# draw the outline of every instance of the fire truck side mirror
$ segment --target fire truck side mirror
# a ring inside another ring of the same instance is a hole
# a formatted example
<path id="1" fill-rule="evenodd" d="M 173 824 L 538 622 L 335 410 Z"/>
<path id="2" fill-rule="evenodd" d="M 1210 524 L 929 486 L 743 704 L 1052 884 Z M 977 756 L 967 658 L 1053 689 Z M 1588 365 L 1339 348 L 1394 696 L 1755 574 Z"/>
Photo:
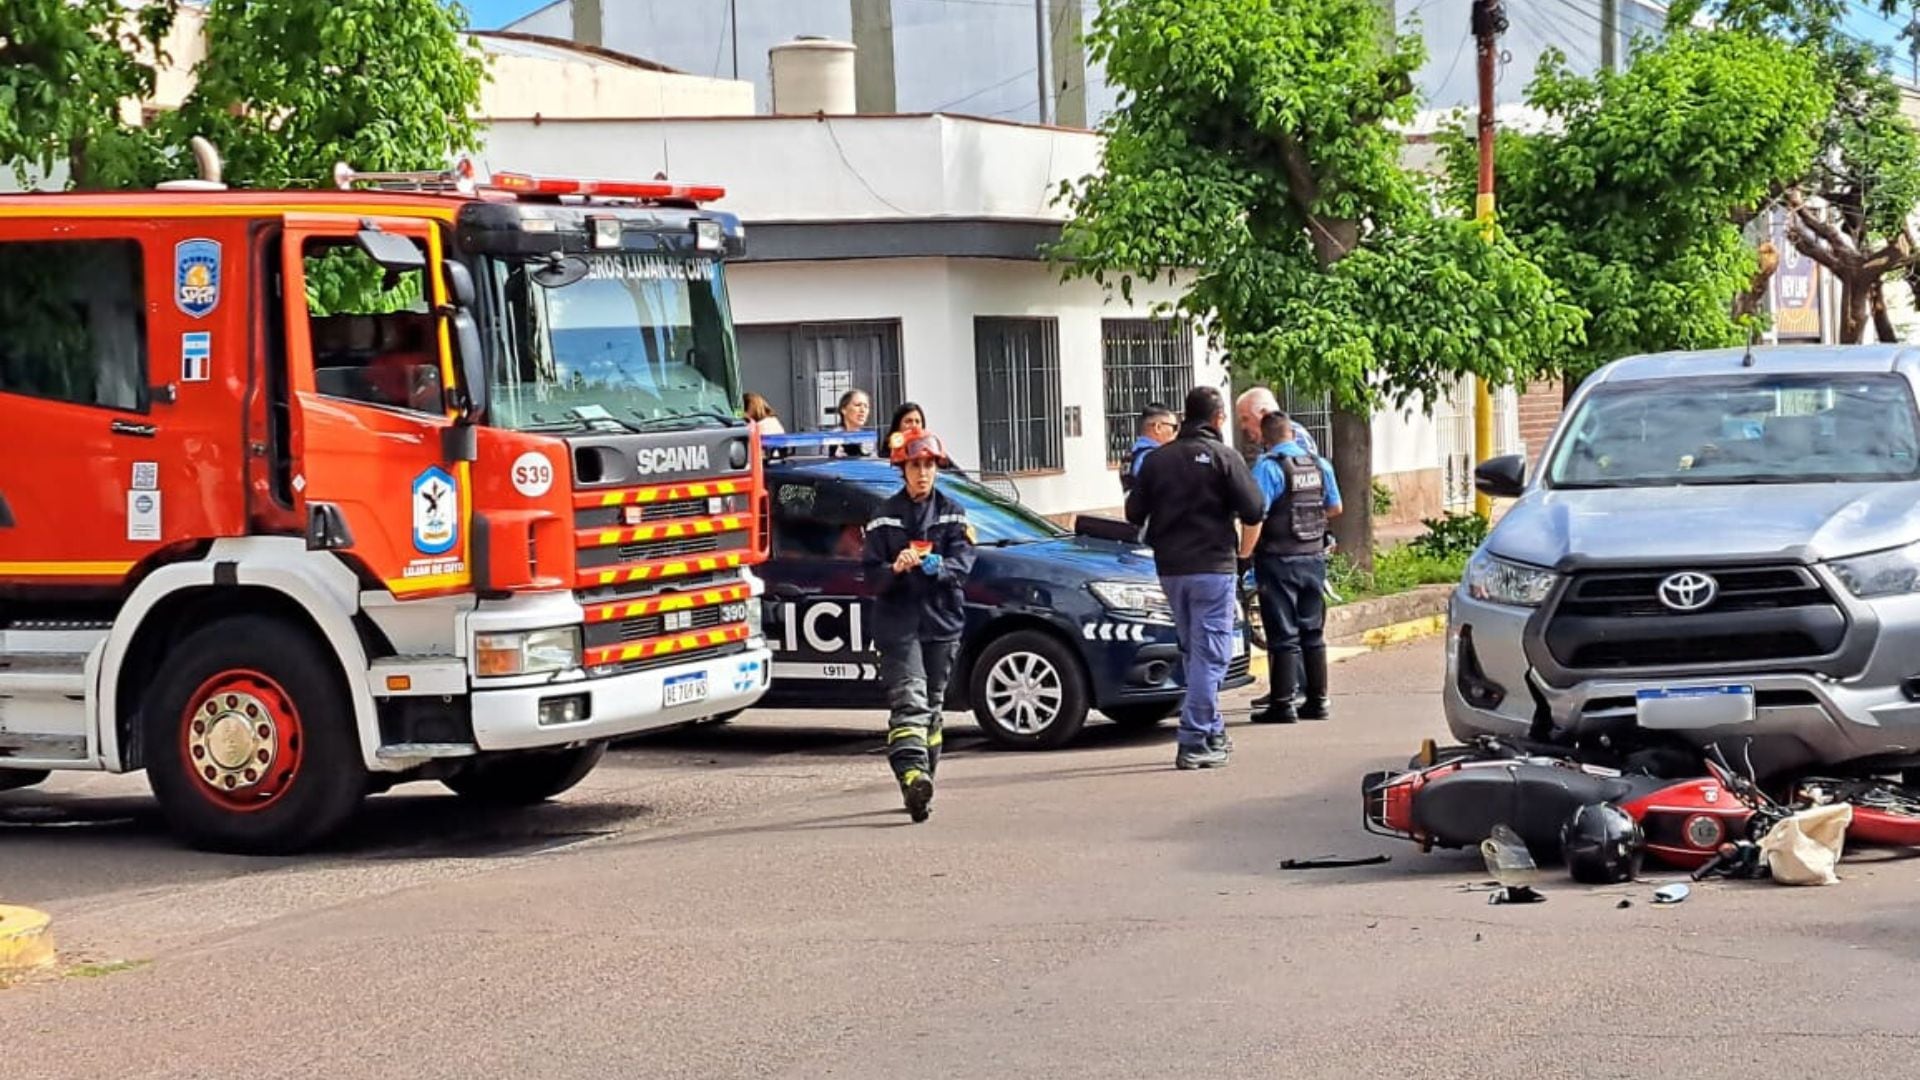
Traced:
<path id="1" fill-rule="evenodd" d="M 470 312 L 464 308 L 456 308 L 449 318 L 462 378 L 463 402 L 461 420 L 466 423 L 476 423 L 485 416 L 488 406 L 488 373 L 481 339 L 477 324 Z"/>
<path id="2" fill-rule="evenodd" d="M 376 228 L 364 228 L 357 233 L 357 243 L 369 258 L 386 270 L 400 272 L 425 269 L 426 264 L 425 256 L 413 241 L 403 236 L 385 232 Z"/>
<path id="3" fill-rule="evenodd" d="M 451 303 L 457 307 L 471 310 L 477 304 L 477 293 L 472 273 L 466 265 L 456 260 L 449 259 L 443 261 L 443 270 Z"/>

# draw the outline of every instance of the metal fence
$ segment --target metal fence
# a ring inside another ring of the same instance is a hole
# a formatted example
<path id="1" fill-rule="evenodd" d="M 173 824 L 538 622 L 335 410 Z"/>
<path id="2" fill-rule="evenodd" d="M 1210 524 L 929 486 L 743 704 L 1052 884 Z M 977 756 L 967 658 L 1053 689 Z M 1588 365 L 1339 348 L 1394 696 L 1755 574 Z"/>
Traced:
<path id="1" fill-rule="evenodd" d="M 1061 470 L 1064 465 L 1064 440 L 1057 321 L 1048 317 L 1036 319 L 981 317 L 975 318 L 976 368 L 982 472 L 988 475 Z"/>
<path id="2" fill-rule="evenodd" d="M 1139 411 L 1150 402 L 1161 402 L 1178 414 L 1194 380 L 1193 337 L 1191 326 L 1183 321 L 1162 319 L 1102 319 L 1102 355 L 1107 458 L 1111 465 L 1123 463 L 1135 438 Z"/>

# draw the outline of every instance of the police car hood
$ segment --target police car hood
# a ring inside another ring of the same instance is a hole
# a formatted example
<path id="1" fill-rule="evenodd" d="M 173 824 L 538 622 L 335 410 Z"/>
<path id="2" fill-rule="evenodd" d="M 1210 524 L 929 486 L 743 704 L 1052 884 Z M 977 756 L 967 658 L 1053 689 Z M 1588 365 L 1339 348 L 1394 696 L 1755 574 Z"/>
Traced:
<path id="1" fill-rule="evenodd" d="M 1770 557 L 1812 562 L 1845 557 L 1920 542 L 1920 483 L 1825 483 L 1782 485 L 1697 485 L 1676 487 L 1533 491 L 1516 503 L 1499 522 L 1488 540 L 1488 550 L 1497 556 L 1533 565 L 1562 569 L 1601 564 L 1666 564 L 1678 561 L 1727 562 Z"/>
<path id="2" fill-rule="evenodd" d="M 1006 568 L 1032 577 L 1047 579 L 1074 578 L 1085 581 L 1106 580 L 1136 580 L 1158 581 L 1150 549 L 1143 545 L 1129 544 L 1083 536 L 1064 536 L 1053 539 L 1021 543 L 1003 547 L 982 546 L 980 552 Z"/>

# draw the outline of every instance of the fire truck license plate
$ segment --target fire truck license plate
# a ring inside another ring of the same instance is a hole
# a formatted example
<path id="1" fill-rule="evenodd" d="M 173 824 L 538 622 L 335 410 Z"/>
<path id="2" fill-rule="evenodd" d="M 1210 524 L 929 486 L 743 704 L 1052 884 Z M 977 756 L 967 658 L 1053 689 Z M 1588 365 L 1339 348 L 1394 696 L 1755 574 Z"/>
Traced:
<path id="1" fill-rule="evenodd" d="M 705 700 L 708 695 L 708 678 L 705 672 L 671 677 L 665 681 L 663 704 L 666 708 Z"/>

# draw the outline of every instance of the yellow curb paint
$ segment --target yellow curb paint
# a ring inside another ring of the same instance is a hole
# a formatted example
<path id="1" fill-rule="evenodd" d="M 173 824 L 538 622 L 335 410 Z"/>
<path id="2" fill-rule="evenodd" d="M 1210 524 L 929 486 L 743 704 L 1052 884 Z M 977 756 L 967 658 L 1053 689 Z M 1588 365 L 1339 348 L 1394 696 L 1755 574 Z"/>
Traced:
<path id="1" fill-rule="evenodd" d="M 0 905 L 0 974 L 14 973 L 51 966 L 55 960 L 55 947 L 51 929 L 51 917 L 44 913 L 30 908 Z"/>
<path id="2" fill-rule="evenodd" d="M 1437 614 L 1429 617 L 1392 624 L 1364 632 L 1360 638 L 1368 647 L 1377 649 L 1407 643 L 1436 635 L 1444 632 L 1447 622 L 1445 614 Z"/>

